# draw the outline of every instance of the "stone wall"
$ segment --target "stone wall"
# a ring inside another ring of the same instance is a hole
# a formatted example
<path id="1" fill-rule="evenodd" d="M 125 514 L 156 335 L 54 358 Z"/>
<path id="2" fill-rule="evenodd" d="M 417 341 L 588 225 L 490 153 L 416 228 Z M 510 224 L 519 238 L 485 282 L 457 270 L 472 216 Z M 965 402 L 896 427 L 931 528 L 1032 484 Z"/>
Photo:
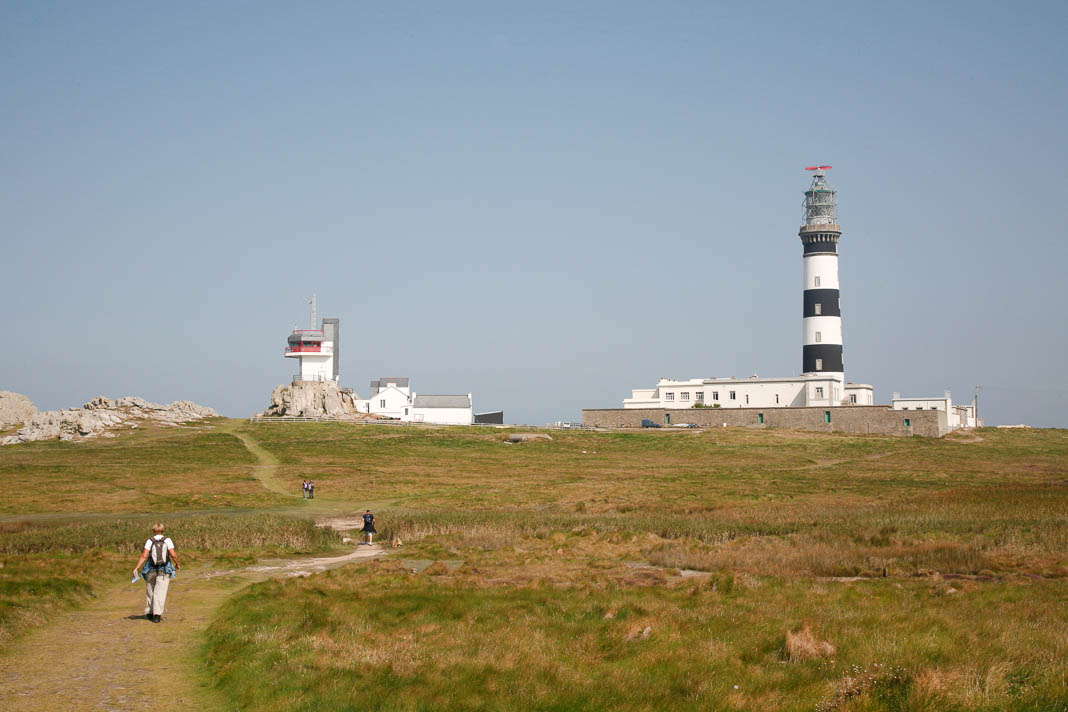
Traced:
<path id="1" fill-rule="evenodd" d="M 761 428 L 783 428 L 859 434 L 908 435 L 940 437 L 949 431 L 946 412 L 933 410 L 917 411 L 895 411 L 884 405 L 868 406 L 854 406 L 832 407 L 729 408 L 649 409 L 583 409 L 583 425 L 599 427 L 641 427 L 641 420 L 647 419 L 662 425 L 686 423 L 693 423 L 703 427 L 719 427 L 726 426 Z M 830 422 L 826 421 L 830 412 Z"/>

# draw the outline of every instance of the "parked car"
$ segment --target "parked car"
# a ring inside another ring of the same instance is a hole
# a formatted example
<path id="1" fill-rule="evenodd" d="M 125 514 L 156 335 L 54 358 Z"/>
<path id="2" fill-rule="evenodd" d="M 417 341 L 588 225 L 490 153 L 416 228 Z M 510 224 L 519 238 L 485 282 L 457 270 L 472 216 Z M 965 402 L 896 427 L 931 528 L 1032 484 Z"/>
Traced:
<path id="1" fill-rule="evenodd" d="M 659 428 L 663 427 L 659 424 L 649 419 L 642 419 L 642 428 Z"/>
<path id="2" fill-rule="evenodd" d="M 672 426 L 674 427 L 691 429 L 699 427 L 694 423 L 679 423 Z"/>

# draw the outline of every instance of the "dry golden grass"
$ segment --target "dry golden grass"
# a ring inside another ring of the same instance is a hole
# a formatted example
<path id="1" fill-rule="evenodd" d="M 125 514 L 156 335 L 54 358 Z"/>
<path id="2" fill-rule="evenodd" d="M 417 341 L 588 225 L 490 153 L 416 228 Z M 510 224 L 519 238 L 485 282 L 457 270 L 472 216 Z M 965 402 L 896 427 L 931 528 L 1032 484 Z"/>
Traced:
<path id="1" fill-rule="evenodd" d="M 833 656 L 836 652 L 836 648 L 831 642 L 819 639 L 811 623 L 806 621 L 798 629 L 786 632 L 785 649 L 788 659 L 792 662 L 800 662 Z"/>

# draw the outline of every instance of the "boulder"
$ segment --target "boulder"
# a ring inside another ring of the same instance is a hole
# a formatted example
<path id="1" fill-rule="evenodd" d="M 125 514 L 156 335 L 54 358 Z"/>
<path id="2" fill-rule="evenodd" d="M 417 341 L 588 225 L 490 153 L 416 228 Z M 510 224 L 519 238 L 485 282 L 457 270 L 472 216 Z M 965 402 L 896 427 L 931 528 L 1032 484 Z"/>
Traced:
<path id="1" fill-rule="evenodd" d="M 39 411 L 29 398 L 21 394 L 5 391 L 0 391 L 0 430 L 28 422 Z"/>
<path id="2" fill-rule="evenodd" d="M 330 416 L 335 417 L 356 415 L 354 393 L 341 389 L 335 381 L 296 381 L 288 385 L 279 385 L 272 392 L 270 404 L 262 415 L 269 416 L 309 417 L 313 418 Z"/>
<path id="3" fill-rule="evenodd" d="M 507 436 L 507 442 L 516 444 L 541 440 L 546 440 L 550 441 L 553 439 L 548 434 L 540 433 L 513 433 Z"/>
<path id="4" fill-rule="evenodd" d="M 59 438 L 62 442 L 88 438 L 103 434 L 112 429 L 126 425 L 136 428 L 139 423 L 148 421 L 172 425 L 218 416 L 216 410 L 187 401 L 176 401 L 168 405 L 152 403 L 137 397 L 126 397 L 115 399 L 99 396 L 79 408 L 40 412 L 33 415 L 16 434 L 0 440 L 0 445 L 4 445 Z"/>

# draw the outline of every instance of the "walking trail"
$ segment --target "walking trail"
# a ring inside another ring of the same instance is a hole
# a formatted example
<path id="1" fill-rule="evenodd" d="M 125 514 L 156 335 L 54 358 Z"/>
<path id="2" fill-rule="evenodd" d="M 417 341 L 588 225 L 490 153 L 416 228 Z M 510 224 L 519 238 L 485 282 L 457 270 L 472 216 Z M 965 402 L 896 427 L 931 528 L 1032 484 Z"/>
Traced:
<path id="1" fill-rule="evenodd" d="M 306 575 L 386 553 L 378 545 L 335 556 L 263 561 L 254 566 L 227 570 L 185 568 L 171 583 L 162 624 L 155 624 L 142 617 L 145 595 L 145 584 L 127 582 L 102 588 L 88 604 L 61 615 L 17 641 L 0 659 L 0 708 L 6 712 L 42 712 L 78 710 L 201 710 L 207 712 L 226 709 L 226 705 L 198 665 L 197 652 L 214 611 L 231 595 L 251 583 L 271 578 Z M 277 460 L 251 439 L 235 433 L 259 460 L 253 472 L 266 488 L 282 493 L 284 488 L 276 476 Z"/>

